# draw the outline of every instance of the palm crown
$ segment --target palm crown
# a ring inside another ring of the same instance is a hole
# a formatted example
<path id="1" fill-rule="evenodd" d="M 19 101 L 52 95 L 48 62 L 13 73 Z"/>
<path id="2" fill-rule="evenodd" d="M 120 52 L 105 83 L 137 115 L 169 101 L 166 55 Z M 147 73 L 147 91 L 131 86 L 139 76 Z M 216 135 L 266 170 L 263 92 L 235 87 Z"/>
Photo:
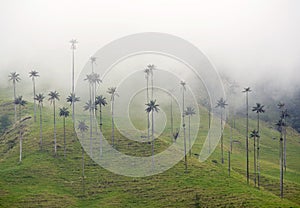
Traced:
<path id="1" fill-rule="evenodd" d="M 29 72 L 29 78 L 30 76 L 33 80 L 35 77 L 39 77 L 39 75 L 37 71 L 33 70 Z"/>
<path id="2" fill-rule="evenodd" d="M 192 107 L 187 107 L 185 113 L 187 116 L 191 115 L 191 116 L 195 114 L 195 109 Z"/>
<path id="3" fill-rule="evenodd" d="M 95 103 L 96 105 L 100 105 L 105 106 L 107 104 L 106 99 L 103 95 L 98 96 L 96 98 L 96 102 Z"/>
<path id="4" fill-rule="evenodd" d="M 118 96 L 118 94 L 116 90 L 116 87 L 112 87 L 108 88 L 108 89 L 107 93 L 111 94 L 111 100 L 114 100 L 114 97 L 117 96 Z"/>
<path id="5" fill-rule="evenodd" d="M 252 111 L 255 111 L 257 113 L 263 113 L 266 111 L 262 108 L 264 108 L 264 105 L 259 104 L 261 103 L 256 103 L 256 107 L 255 105 L 252 109 Z"/>
<path id="6" fill-rule="evenodd" d="M 69 113 L 68 108 L 64 107 L 63 107 L 59 109 L 61 110 L 60 111 L 59 115 L 62 117 L 68 117 L 69 115 Z"/>
<path id="7" fill-rule="evenodd" d="M 150 100 L 150 102 L 146 104 L 145 103 L 146 107 L 147 105 L 146 112 L 150 113 L 148 112 L 154 111 L 158 112 L 159 110 L 158 106 L 160 105 L 156 104 L 156 100 Z"/>
<path id="8" fill-rule="evenodd" d="M 44 98 L 45 98 L 43 94 L 40 93 L 39 95 L 38 93 L 34 99 L 38 101 L 39 105 L 42 105 Z"/>
<path id="9" fill-rule="evenodd" d="M 13 81 L 13 83 L 18 82 L 22 79 L 18 76 L 21 76 L 17 73 L 15 72 L 11 72 L 13 73 L 10 73 L 9 78 L 10 81 Z"/>
<path id="10" fill-rule="evenodd" d="M 25 106 L 27 103 L 27 101 L 23 100 L 23 97 L 21 96 L 19 96 L 14 100 L 14 104 L 22 106 Z"/>
<path id="11" fill-rule="evenodd" d="M 260 137 L 258 131 L 256 130 L 252 130 L 250 134 L 250 137 L 253 138 L 259 138 Z"/>
<path id="12" fill-rule="evenodd" d="M 59 100 L 59 96 L 60 96 L 58 92 L 56 91 L 50 91 L 48 95 L 49 97 L 48 101 L 49 100 L 52 104 L 55 100 Z"/>
<path id="13" fill-rule="evenodd" d="M 71 106 L 73 102 L 74 103 L 80 101 L 80 97 L 76 97 L 75 93 L 71 93 L 66 99 L 68 103 L 69 102 Z"/>
<path id="14" fill-rule="evenodd" d="M 217 105 L 216 108 L 219 108 L 217 107 L 221 108 L 225 108 L 226 106 L 227 105 L 228 105 L 224 99 L 223 98 L 219 98 L 221 99 L 217 101 Z"/>
<path id="15" fill-rule="evenodd" d="M 88 130 L 88 126 L 86 125 L 84 121 L 79 121 L 77 129 L 81 130 L 79 131 L 83 133 L 84 132 Z"/>

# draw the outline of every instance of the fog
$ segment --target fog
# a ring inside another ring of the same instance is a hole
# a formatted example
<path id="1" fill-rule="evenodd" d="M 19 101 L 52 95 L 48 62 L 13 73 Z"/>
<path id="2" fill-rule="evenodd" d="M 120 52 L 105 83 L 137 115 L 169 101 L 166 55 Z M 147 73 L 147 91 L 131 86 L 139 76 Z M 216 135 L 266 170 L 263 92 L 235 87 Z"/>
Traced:
<path id="1" fill-rule="evenodd" d="M 256 85 L 263 83 L 266 89 L 278 89 L 278 93 L 284 93 L 299 89 L 300 77 L 300 26 L 300 2 L 296 0 L 286 0 L 218 1 L 214 0 L 210 1 L 161 1 L 157 0 L 149 1 L 128 0 L 124 1 L 82 1 L 40 1 L 36 0 L 20 1 L 14 0 L 6 1 L 2 0 L 0 4 L 0 68 L 1 72 L 0 83 L 1 88 L 10 86 L 8 79 L 9 72 L 17 71 L 21 75 L 22 81 L 18 86 L 24 91 L 30 92 L 31 87 L 28 72 L 33 69 L 39 71 L 41 77 L 37 80 L 37 87 L 42 91 L 46 92 L 53 89 L 62 89 L 69 93 L 71 86 L 71 52 L 69 40 L 75 37 L 79 42 L 75 55 L 75 73 L 77 77 L 89 58 L 100 48 L 112 41 L 123 36 L 141 32 L 159 32 L 172 34 L 180 37 L 192 43 L 206 54 L 219 72 L 239 82 L 241 86 Z"/>

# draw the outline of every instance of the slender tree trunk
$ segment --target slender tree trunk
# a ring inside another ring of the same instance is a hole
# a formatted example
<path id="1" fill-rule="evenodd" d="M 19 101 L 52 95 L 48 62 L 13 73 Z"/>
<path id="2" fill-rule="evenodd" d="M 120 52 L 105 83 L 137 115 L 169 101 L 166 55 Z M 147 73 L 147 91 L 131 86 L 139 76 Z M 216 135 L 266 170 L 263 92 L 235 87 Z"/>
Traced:
<path id="1" fill-rule="evenodd" d="M 211 121 L 211 108 L 209 105 L 208 110 L 208 131 L 210 131 Z M 211 151 L 211 146 L 210 135 L 208 132 L 208 136 L 209 148 L 209 154 Z"/>
<path id="2" fill-rule="evenodd" d="M 187 157 L 186 153 L 187 155 L 186 148 L 186 138 L 185 127 L 186 129 L 185 124 L 185 119 L 184 108 L 185 110 L 184 101 L 184 86 L 183 88 L 183 92 L 182 96 L 183 94 L 182 100 L 183 98 L 183 104 L 182 108 L 183 106 L 182 112 L 183 128 L 184 144 L 184 160 L 185 168 L 185 172 L 187 172 Z"/>
<path id="3" fill-rule="evenodd" d="M 148 111 L 147 114 L 147 126 L 148 124 L 147 129 L 147 133 L 148 143 L 150 140 L 150 115 Z M 149 77 L 150 76 L 146 75 L 147 77 L 146 81 L 147 79 L 147 103 L 149 103 Z"/>
<path id="4" fill-rule="evenodd" d="M 152 110 L 152 168 L 154 171 L 154 164 L 155 166 L 154 159 L 154 140 L 155 142 L 154 133 L 154 110 Z"/>
<path id="5" fill-rule="evenodd" d="M 65 118 L 64 116 L 63 121 L 64 135 L 64 158 L 66 158 L 66 136 L 65 123 Z"/>
<path id="6" fill-rule="evenodd" d="M 72 95 L 75 95 L 75 90 L 74 75 L 74 48 L 72 48 Z M 74 110 L 74 102 L 72 102 L 72 117 L 73 123 L 75 123 Z"/>
<path id="7" fill-rule="evenodd" d="M 36 100 L 34 99 L 36 94 L 35 85 L 35 81 L 34 77 L 32 77 L 33 87 L 33 93 L 34 107 L 34 122 L 36 122 Z"/>
<path id="8" fill-rule="evenodd" d="M 42 107 L 40 104 L 40 150 L 42 150 Z"/>
<path id="9" fill-rule="evenodd" d="M 283 173 L 284 175 L 283 170 L 283 161 L 284 163 L 283 156 L 283 139 L 281 134 L 280 143 L 280 197 L 283 198 Z"/>
<path id="10" fill-rule="evenodd" d="M 260 132 L 260 116 L 258 112 L 257 115 L 257 120 L 258 118 L 257 126 L 259 138 L 258 136 L 257 141 L 257 156 L 256 154 L 257 159 L 256 164 L 257 162 L 256 166 L 257 164 L 257 185 L 259 189 L 260 187 L 260 169 L 259 158 L 260 154 L 259 156 L 260 150 L 260 135 L 261 137 Z"/>
<path id="11" fill-rule="evenodd" d="M 256 137 L 253 138 L 254 144 L 253 142 L 254 146 L 254 150 L 253 148 L 254 152 L 253 154 L 254 156 L 254 161 L 253 159 L 254 165 L 254 183 L 256 188 L 256 177 L 257 173 L 256 168 L 257 168 L 256 164 L 257 166 L 256 161 Z"/>
<path id="12" fill-rule="evenodd" d="M 55 100 L 53 100 L 54 114 L 54 143 L 55 157 L 57 154 L 57 147 L 56 132 L 56 120 L 55 105 Z"/>
<path id="13" fill-rule="evenodd" d="M 189 155 L 191 158 L 192 153 L 191 150 L 191 146 L 190 133 L 190 122 L 191 116 L 189 116 Z"/>
<path id="14" fill-rule="evenodd" d="M 247 182 L 249 185 L 249 152 L 248 143 L 249 145 L 248 138 L 248 92 L 246 92 L 246 172 Z"/>
<path id="15" fill-rule="evenodd" d="M 173 135 L 174 135 L 173 120 L 173 110 L 172 97 L 171 98 L 171 109 L 170 107 L 171 113 L 171 141 L 172 143 L 176 141 L 173 140 L 175 140 Z"/>
<path id="16" fill-rule="evenodd" d="M 102 157 L 103 150 L 102 147 L 102 137 L 101 132 L 103 135 L 102 128 L 102 106 L 100 102 L 99 107 L 99 112 L 100 110 L 99 115 L 100 113 L 99 117 L 100 121 L 99 120 L 100 124 L 100 135 L 99 133 L 100 137 L 100 157 Z"/>
<path id="17" fill-rule="evenodd" d="M 283 153 L 284 155 L 283 154 L 284 160 L 284 170 L 286 173 L 286 166 L 287 168 L 286 161 L 286 133 L 287 135 L 286 128 L 286 123 L 287 125 L 286 121 L 286 117 L 284 114 L 284 120 L 285 126 L 283 127 L 284 131 L 283 130 L 284 136 L 283 144 L 284 142 L 283 146 L 284 148 Z"/>
<path id="18" fill-rule="evenodd" d="M 92 157 L 93 154 L 92 149 L 92 141 L 93 133 L 92 129 L 93 125 L 92 120 L 92 109 L 89 109 L 90 125 L 90 156 Z M 92 87 L 90 83 L 89 88 L 90 100 L 90 104 L 91 106 L 89 107 L 92 107 Z"/>
<path id="19" fill-rule="evenodd" d="M 14 102 L 16 99 L 16 84 L 14 80 L 13 82 L 14 96 Z M 16 104 L 14 104 L 14 108 L 15 118 L 15 124 L 17 120 L 17 114 L 16 110 L 17 112 L 16 108 Z"/>
<path id="20" fill-rule="evenodd" d="M 233 144 L 232 146 L 233 140 L 233 133 L 232 129 L 233 123 L 233 119 L 232 122 L 230 126 L 230 153 L 232 153 L 232 148 Z"/>
<path id="21" fill-rule="evenodd" d="M 94 90 L 93 105 L 93 115 L 96 119 L 96 104 L 95 106 L 96 102 L 96 83 L 94 83 Z M 96 134 L 97 135 L 98 134 L 97 123 L 98 122 L 95 122 Z"/>
<path id="22" fill-rule="evenodd" d="M 114 100 L 112 100 L 112 146 L 114 147 L 115 146 L 114 143 Z"/>
<path id="23" fill-rule="evenodd" d="M 20 129 L 20 155 L 19 155 L 19 162 L 22 162 L 22 140 L 23 138 L 22 138 L 22 130 Z M 20 127 L 21 128 L 21 127 Z"/>
<path id="24" fill-rule="evenodd" d="M 223 123 L 223 115 L 221 111 L 221 120 L 220 118 L 221 128 L 220 126 L 221 130 L 221 161 L 222 165 L 224 163 L 224 159 L 223 144 L 223 127 L 222 129 Z M 222 109 L 221 110 L 222 112 Z"/>
<path id="25" fill-rule="evenodd" d="M 228 151 L 228 173 L 230 177 L 231 167 L 231 157 L 230 159 L 231 155 L 231 153 L 232 152 Z"/>
<path id="26" fill-rule="evenodd" d="M 85 191 L 85 179 L 84 181 L 85 175 L 85 170 L 84 155 L 84 149 L 85 148 L 81 147 L 82 151 L 82 180 L 83 192 L 84 195 Z M 84 141 L 84 135 L 82 132 L 82 137 Z"/>

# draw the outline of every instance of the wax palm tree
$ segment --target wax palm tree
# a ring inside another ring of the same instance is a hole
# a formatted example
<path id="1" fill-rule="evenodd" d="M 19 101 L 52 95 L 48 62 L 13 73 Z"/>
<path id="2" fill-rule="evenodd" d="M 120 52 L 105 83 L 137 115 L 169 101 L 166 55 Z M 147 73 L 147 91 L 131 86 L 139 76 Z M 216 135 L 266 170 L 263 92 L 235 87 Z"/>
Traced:
<path id="1" fill-rule="evenodd" d="M 95 104 L 96 106 L 99 105 L 99 120 L 100 132 L 102 132 L 102 124 L 103 126 L 102 119 L 102 106 L 108 105 L 107 104 L 106 98 L 102 95 L 96 97 L 96 102 Z M 102 156 L 102 137 L 100 134 L 100 156 Z"/>
<path id="2" fill-rule="evenodd" d="M 148 67 L 145 69 L 144 70 L 146 80 L 146 84 L 147 96 L 146 101 L 147 99 L 147 103 L 149 103 L 149 81 L 150 71 Z M 147 138 L 149 142 L 150 139 L 150 115 L 151 114 L 147 113 Z"/>
<path id="3" fill-rule="evenodd" d="M 14 104 L 19 106 L 19 119 L 20 125 L 19 129 L 20 137 L 20 149 L 19 162 L 23 161 L 22 160 L 22 148 L 23 132 L 23 128 L 21 124 L 21 108 L 25 106 L 27 103 L 27 101 L 23 100 L 22 96 L 18 96 L 14 101 Z"/>
<path id="4" fill-rule="evenodd" d="M 39 102 L 38 103 L 40 114 L 40 150 L 42 150 L 42 112 L 43 102 L 44 98 L 45 98 L 43 94 L 39 93 L 41 94 L 37 94 L 35 97 L 35 100 Z"/>
<path id="5" fill-rule="evenodd" d="M 249 119 L 248 108 L 249 108 L 248 101 L 248 95 L 250 91 L 251 93 L 251 91 L 250 87 L 246 87 L 248 88 L 244 88 L 243 93 L 246 93 L 246 172 L 247 182 L 249 185 L 249 146 L 248 148 L 249 144 L 248 137 Z"/>
<path id="6" fill-rule="evenodd" d="M 93 134 L 92 127 L 93 127 L 92 122 L 92 112 L 94 111 L 95 105 L 90 99 L 85 105 L 84 108 L 85 111 L 89 111 L 90 117 L 90 152 L 91 158 L 93 154 L 92 149 L 93 141 L 92 143 L 93 138 Z"/>
<path id="7" fill-rule="evenodd" d="M 191 148 L 190 133 L 190 124 L 191 116 L 195 115 L 195 109 L 192 107 L 187 107 L 185 113 L 185 115 L 189 117 L 189 136 L 188 134 L 189 141 L 188 139 L 189 143 L 189 156 L 191 156 Z"/>
<path id="8" fill-rule="evenodd" d="M 79 101 L 80 101 L 80 97 L 75 97 L 77 96 L 73 93 L 71 93 L 66 99 L 69 104 L 70 102 L 70 107 L 72 104 L 72 118 L 74 124 L 75 122 L 75 111 L 74 104 Z"/>
<path id="9" fill-rule="evenodd" d="M 278 130 L 280 133 L 280 138 L 279 142 L 280 150 L 279 154 L 280 166 L 280 197 L 283 198 L 283 188 L 284 170 L 284 155 L 283 138 L 283 134 L 285 123 L 281 116 L 280 119 L 276 124 L 277 128 L 278 126 Z"/>
<path id="10" fill-rule="evenodd" d="M 286 172 L 286 129 L 284 125 L 283 127 L 283 158 L 284 162 L 283 160 L 284 169 Z M 281 118 L 285 123 L 286 124 L 286 122 L 285 122 L 287 117 L 289 117 L 289 115 L 287 109 L 285 108 L 285 104 L 281 102 L 279 102 L 278 107 L 281 111 Z"/>
<path id="11" fill-rule="evenodd" d="M 16 83 L 20 81 L 21 79 L 19 74 L 15 72 L 11 72 L 13 73 L 10 73 L 9 78 L 9 80 L 13 82 L 14 99 L 15 101 L 16 97 Z M 15 121 L 15 122 L 17 121 L 17 117 L 16 104 L 14 104 Z"/>
<path id="12" fill-rule="evenodd" d="M 118 96 L 118 94 L 116 90 L 116 87 L 110 87 L 107 92 L 111 95 L 111 108 L 112 124 L 112 145 L 114 148 L 114 106 L 115 96 Z"/>
<path id="13" fill-rule="evenodd" d="M 34 122 L 36 122 L 36 102 L 35 98 L 36 94 L 35 83 L 35 78 L 39 77 L 39 75 L 37 71 L 33 70 L 29 72 L 29 77 L 32 78 L 33 86 L 33 91 L 34 107 Z"/>
<path id="14" fill-rule="evenodd" d="M 221 116 L 220 120 L 221 126 L 221 160 L 222 164 L 224 163 L 224 159 L 223 144 L 223 109 L 225 109 L 226 105 L 228 105 L 224 99 L 223 98 L 219 98 L 221 99 L 217 101 L 217 105 L 216 108 L 220 108 L 221 110 Z"/>
<path id="15" fill-rule="evenodd" d="M 258 150 L 258 145 L 256 148 L 256 139 L 257 141 L 260 136 L 259 135 L 259 131 L 255 130 L 253 130 L 252 132 L 251 130 L 250 137 L 251 138 L 253 138 L 254 144 L 253 142 L 254 146 L 253 144 L 254 160 L 253 159 L 254 163 L 254 183 L 256 187 L 256 180 L 258 168 L 257 169 L 258 165 L 258 159 L 257 161 L 258 157 L 257 158 L 256 153 Z"/>
<path id="16" fill-rule="evenodd" d="M 48 100 L 50 101 L 50 104 L 53 104 L 53 119 L 54 123 L 53 121 L 54 127 L 54 149 L 55 157 L 57 153 L 57 149 L 56 134 L 56 110 L 55 101 L 58 100 L 59 100 L 59 96 L 60 96 L 58 92 L 56 91 L 50 91 L 48 95 L 49 96 Z"/>
<path id="17" fill-rule="evenodd" d="M 150 102 L 146 104 L 147 108 L 145 109 L 147 113 L 150 113 L 151 111 L 152 120 L 151 125 L 152 123 L 151 127 L 152 133 L 152 168 L 154 168 L 154 112 L 158 112 L 159 110 L 158 104 L 156 104 L 156 100 L 150 100 Z"/>
<path id="18" fill-rule="evenodd" d="M 255 156 L 256 153 L 256 158 L 257 164 L 256 163 L 254 167 L 255 173 L 257 169 L 257 181 L 258 189 L 260 186 L 260 168 L 259 164 L 260 142 L 260 137 L 256 137 L 257 139 L 257 154 L 254 150 L 254 158 Z M 261 103 L 256 103 L 256 106 L 253 107 L 252 110 L 253 111 L 257 113 L 257 131 L 259 135 L 260 133 L 260 113 L 264 113 L 266 111 L 262 108 L 264 108 L 264 105 L 259 104 Z M 254 180 L 255 186 L 256 184 L 256 177 L 255 175 Z M 255 138 L 254 140 L 254 146 L 255 144 Z"/>
<path id="19" fill-rule="evenodd" d="M 88 129 L 88 127 L 85 123 L 84 121 L 79 121 L 78 125 L 77 129 L 78 128 L 81 133 L 82 137 L 83 142 L 84 141 L 84 137 L 85 133 Z M 81 146 L 82 152 L 82 176 L 83 188 L 84 186 L 84 179 L 85 175 L 84 171 L 85 167 L 84 162 L 84 150 L 83 146 Z"/>
<path id="20" fill-rule="evenodd" d="M 94 86 L 92 95 L 93 103 L 96 104 L 96 93 L 97 85 L 98 85 L 103 81 L 100 79 L 100 75 L 96 73 L 92 73 L 91 78 L 93 88 Z M 96 113 L 94 110 L 93 115 L 96 115 Z M 96 127 L 96 131 L 97 133 L 97 129 Z"/>
<path id="21" fill-rule="evenodd" d="M 60 111 L 59 116 L 62 117 L 63 117 L 63 121 L 64 137 L 64 158 L 66 158 L 66 133 L 65 122 L 65 118 L 68 117 L 69 117 L 69 113 L 68 108 L 64 107 L 60 108 Z"/>
<path id="22" fill-rule="evenodd" d="M 185 95 L 184 93 L 186 89 L 186 83 L 185 81 L 181 81 L 180 84 L 182 87 L 182 116 L 183 130 L 184 146 L 184 160 L 185 168 L 185 172 L 187 172 L 187 158 L 186 153 L 187 155 L 186 148 L 186 142 L 185 127 L 186 129 L 185 124 L 185 111 L 184 113 L 185 107 Z"/>

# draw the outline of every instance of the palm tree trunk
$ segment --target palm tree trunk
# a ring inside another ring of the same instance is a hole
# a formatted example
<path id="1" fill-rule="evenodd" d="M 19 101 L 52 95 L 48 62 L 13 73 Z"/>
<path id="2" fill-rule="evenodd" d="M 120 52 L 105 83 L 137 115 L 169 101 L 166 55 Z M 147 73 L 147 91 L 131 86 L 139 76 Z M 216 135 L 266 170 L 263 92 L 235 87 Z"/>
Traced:
<path id="1" fill-rule="evenodd" d="M 208 109 L 209 107 L 208 112 L 208 131 L 210 130 L 211 122 L 211 109 L 209 105 Z M 209 147 L 209 154 L 211 150 L 211 146 L 210 135 L 208 132 L 208 137 Z"/>
<path id="2" fill-rule="evenodd" d="M 170 107 L 171 113 L 171 142 L 175 142 L 173 138 L 174 131 L 173 124 L 173 110 L 172 97 L 171 98 L 171 109 Z"/>
<path id="3" fill-rule="evenodd" d="M 92 158 L 92 138 L 93 134 L 92 127 L 93 126 L 92 121 L 92 109 L 89 109 L 90 125 L 90 155 Z M 90 105 L 93 105 L 92 104 L 92 87 L 90 83 L 89 87 L 90 101 Z M 93 106 L 91 106 L 89 106 L 91 107 Z"/>
<path id="4" fill-rule="evenodd" d="M 148 111 L 147 113 L 147 137 L 149 143 L 150 140 L 150 116 Z M 147 77 L 146 81 L 147 79 L 147 103 L 149 103 L 149 77 L 150 76 L 146 75 Z"/>
<path id="5" fill-rule="evenodd" d="M 280 143 L 280 197 L 283 198 L 283 160 L 284 162 L 283 157 L 283 139 L 281 134 Z"/>
<path id="6" fill-rule="evenodd" d="M 34 77 L 32 78 L 33 84 L 33 93 L 34 107 L 34 122 L 36 122 L 36 100 L 34 99 L 35 97 L 36 92 L 35 87 L 35 81 Z"/>
<path id="7" fill-rule="evenodd" d="M 75 95 L 74 91 L 75 92 L 74 76 L 74 48 L 72 48 L 72 95 Z M 72 117 L 73 123 L 75 123 L 74 110 L 74 102 L 72 102 Z"/>
<path id="8" fill-rule="evenodd" d="M 247 184 L 249 184 L 249 152 L 248 143 L 249 145 L 248 140 L 248 92 L 246 92 L 246 170 Z"/>
<path id="9" fill-rule="evenodd" d="M 54 143 L 55 157 L 57 154 L 57 148 L 56 133 L 56 121 L 55 106 L 55 100 L 53 100 L 54 114 Z"/>
<path id="10" fill-rule="evenodd" d="M 254 161 L 253 159 L 254 163 L 254 180 L 253 178 L 254 182 L 256 188 L 256 173 L 257 175 L 256 168 L 257 168 L 256 163 L 256 137 L 253 138 L 254 144 L 253 142 L 254 146 L 254 155 L 253 153 L 254 157 Z"/>
<path id="11" fill-rule="evenodd" d="M 19 162 L 23 161 L 22 160 L 22 138 L 23 140 L 22 135 L 21 126 L 20 128 L 20 149 Z"/>
<path id="12" fill-rule="evenodd" d="M 64 135 L 64 158 L 66 158 L 66 136 L 65 123 L 65 118 L 64 116 L 63 121 Z"/>
<path id="13" fill-rule="evenodd" d="M 223 146 L 223 127 L 222 129 L 223 123 L 223 115 L 221 111 L 221 117 L 220 121 L 221 125 L 220 127 L 221 129 L 221 163 L 223 164 L 224 163 L 224 159 Z M 222 112 L 222 109 L 221 110 Z"/>
<path id="14" fill-rule="evenodd" d="M 189 156 L 191 157 L 192 154 L 191 147 L 190 132 L 190 122 L 191 116 L 189 116 Z"/>
<path id="15" fill-rule="evenodd" d="M 114 100 L 112 100 L 112 145 L 114 148 Z"/>
<path id="16" fill-rule="evenodd" d="M 257 170 L 257 185 L 259 189 L 260 185 L 260 168 L 259 159 L 260 143 L 260 116 L 258 112 L 257 117 L 258 121 L 257 126 L 259 138 L 258 136 L 257 141 L 257 153 L 256 158 L 257 156 L 256 162 L 257 168 L 256 172 Z"/>
<path id="17" fill-rule="evenodd" d="M 154 137 L 154 110 L 152 110 L 152 169 L 154 169 L 154 140 L 155 142 Z"/>
<path id="18" fill-rule="evenodd" d="M 85 175 L 85 171 L 84 156 L 84 150 L 83 146 L 81 147 L 82 151 L 82 179 L 83 193 L 85 193 L 85 179 L 84 181 Z M 82 132 L 82 136 L 84 142 L 84 135 Z"/>
<path id="19" fill-rule="evenodd" d="M 183 89 L 183 98 L 182 96 L 183 102 L 182 116 L 183 124 L 183 128 L 184 144 L 184 160 L 185 168 L 185 172 L 187 172 L 187 163 L 186 148 L 186 140 L 185 125 L 185 121 L 184 108 L 185 110 L 184 103 L 184 86 Z"/>
<path id="20" fill-rule="evenodd" d="M 14 96 L 14 101 L 16 98 L 16 84 L 14 80 L 13 82 Z M 14 104 L 14 108 L 15 118 L 15 124 L 17 120 L 16 104 Z"/>
<path id="21" fill-rule="evenodd" d="M 100 121 L 99 120 L 100 125 L 100 135 L 99 133 L 100 137 L 100 157 L 101 157 L 103 152 L 102 145 L 102 136 L 103 135 L 102 128 L 102 105 L 100 102 L 99 107 L 99 115 L 100 113 L 99 117 Z M 102 134 L 101 136 L 101 132 Z"/>
<path id="22" fill-rule="evenodd" d="M 228 151 L 228 173 L 230 177 L 231 165 L 231 158 L 230 157 L 231 153 L 232 152 Z"/>
<path id="23" fill-rule="evenodd" d="M 286 173 L 286 165 L 287 167 L 286 162 L 286 136 L 287 132 L 286 131 L 286 127 L 285 125 L 283 128 L 284 130 L 283 134 L 284 132 L 284 136 L 283 140 L 284 138 L 283 143 L 284 143 L 283 145 L 284 149 L 283 152 L 284 156 L 283 154 L 284 162 L 284 170 Z M 284 114 L 284 119 L 283 117 L 285 124 L 286 125 L 286 121 L 284 120 L 286 120 L 286 116 Z"/>
<path id="24" fill-rule="evenodd" d="M 40 150 L 42 150 L 42 107 L 40 104 Z"/>

